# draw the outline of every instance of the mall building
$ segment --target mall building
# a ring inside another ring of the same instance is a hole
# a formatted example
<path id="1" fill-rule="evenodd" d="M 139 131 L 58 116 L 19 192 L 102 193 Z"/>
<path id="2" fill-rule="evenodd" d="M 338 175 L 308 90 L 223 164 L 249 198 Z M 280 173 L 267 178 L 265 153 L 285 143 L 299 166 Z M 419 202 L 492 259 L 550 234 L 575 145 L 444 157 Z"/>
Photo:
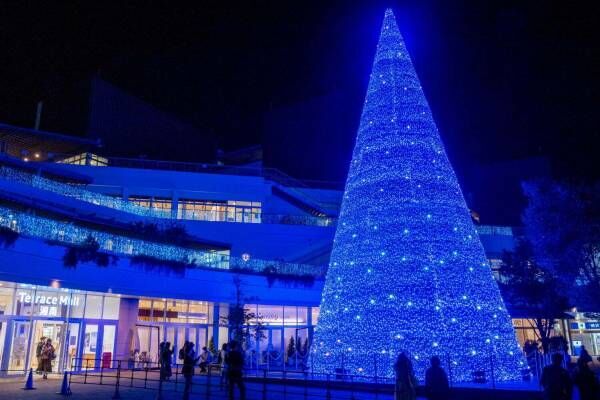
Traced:
<path id="1" fill-rule="evenodd" d="M 51 338 L 58 352 L 54 370 L 97 368 L 113 359 L 134 362 L 157 361 L 159 342 L 170 341 L 178 351 L 186 340 L 216 349 L 228 341 L 227 312 L 240 299 L 264 328 L 262 338 L 248 345 L 249 358 L 255 365 L 296 366 L 305 355 L 319 317 L 319 303 L 343 192 L 305 184 L 274 169 L 104 157 L 96 155 L 102 151 L 94 141 L 0 124 L 0 369 L 14 374 L 37 367 L 36 346 L 42 337 Z M 585 345 L 591 352 L 600 353 L 600 327 L 597 321 L 582 314 L 577 319 L 561 320 L 555 331 Z M 497 267 L 502 250 L 513 248 L 517 233 L 511 227 L 481 226 L 477 228 L 492 265 Z M 525 315 L 514 319 L 520 341 L 536 337 L 532 325 Z M 288 344 L 293 340 L 295 348 L 292 362 Z"/>

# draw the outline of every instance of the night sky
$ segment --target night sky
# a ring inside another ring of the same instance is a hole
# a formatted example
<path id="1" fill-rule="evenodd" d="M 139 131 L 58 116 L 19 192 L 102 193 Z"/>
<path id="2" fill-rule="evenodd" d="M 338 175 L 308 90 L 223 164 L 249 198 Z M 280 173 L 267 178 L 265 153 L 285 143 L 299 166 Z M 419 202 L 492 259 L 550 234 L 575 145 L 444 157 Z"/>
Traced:
<path id="1" fill-rule="evenodd" d="M 598 115 L 600 56 L 597 10 L 564 2 L 530 1 L 350 1 L 196 2 L 190 7 L 167 2 L 116 2 L 111 5 L 88 1 L 75 6 L 67 2 L 4 2 L 0 7 L 0 44 L 3 56 L 0 65 L 0 122 L 32 127 L 37 100 L 45 100 L 41 129 L 85 135 L 89 81 L 95 75 L 197 127 L 223 149 L 230 150 L 263 142 L 268 112 L 333 94 L 347 122 L 317 150 L 314 145 L 322 133 L 305 132 L 307 148 L 276 148 L 265 143 L 265 151 L 291 152 L 273 165 L 301 178 L 343 182 L 345 177 L 384 9 L 392 6 L 458 176 L 463 180 L 481 165 L 534 156 L 548 156 L 554 175 L 582 178 L 598 178 Z M 160 159 L 180 159 L 177 153 L 159 154 Z M 308 163 L 319 163 L 319 168 L 302 168 Z"/>

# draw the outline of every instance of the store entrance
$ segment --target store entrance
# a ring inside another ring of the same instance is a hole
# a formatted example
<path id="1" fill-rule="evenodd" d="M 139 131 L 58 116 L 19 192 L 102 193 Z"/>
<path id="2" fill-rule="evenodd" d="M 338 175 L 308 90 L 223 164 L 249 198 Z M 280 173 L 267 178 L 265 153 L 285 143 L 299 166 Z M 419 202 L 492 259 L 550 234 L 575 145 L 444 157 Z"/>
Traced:
<path id="1" fill-rule="evenodd" d="M 40 371 L 41 367 L 41 358 L 42 340 L 46 340 L 50 339 L 55 351 L 55 357 L 52 361 L 52 372 L 58 372 L 60 367 L 60 363 L 65 331 L 65 325 L 63 322 L 44 320 L 35 320 L 33 324 L 32 336 L 30 352 L 30 368 L 34 368 L 34 371 Z"/>

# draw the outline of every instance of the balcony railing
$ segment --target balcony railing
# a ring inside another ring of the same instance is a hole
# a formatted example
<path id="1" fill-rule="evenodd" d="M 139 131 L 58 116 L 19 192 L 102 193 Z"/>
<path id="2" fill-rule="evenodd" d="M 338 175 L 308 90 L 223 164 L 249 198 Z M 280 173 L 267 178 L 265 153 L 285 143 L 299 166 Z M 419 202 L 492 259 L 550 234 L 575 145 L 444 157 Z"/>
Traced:
<path id="1" fill-rule="evenodd" d="M 118 255 L 133 256 L 140 255 L 154 258 L 160 260 L 180 262 L 187 264 L 217 268 L 229 268 L 229 263 L 227 255 L 209 251 L 203 251 L 167 244 L 148 241 L 109 233 L 80 226 L 68 222 L 51 219 L 0 206 L 0 226 L 10 229 L 23 235 L 68 245 L 83 245 L 88 237 L 95 238 L 101 250 Z"/>
<path id="2" fill-rule="evenodd" d="M 72 185 L 60 182 L 22 171 L 2 166 L 0 169 L 0 177 L 13 181 L 17 181 L 39 189 L 70 197 L 93 204 L 110 208 L 146 217 L 167 218 L 171 217 L 170 212 L 166 214 L 163 210 L 143 207 L 118 197 L 112 197 L 84 189 L 77 185 Z"/>
<path id="3" fill-rule="evenodd" d="M 26 236 L 67 245 L 82 245 L 90 236 L 98 242 L 101 250 L 112 254 L 130 257 L 135 256 L 146 256 L 159 260 L 179 262 L 192 266 L 222 269 L 234 269 L 256 273 L 268 273 L 276 275 L 283 275 L 306 276 L 320 278 L 324 277 L 326 270 L 325 266 L 281 262 L 268 260 L 232 257 L 226 254 L 215 251 L 205 251 L 149 241 L 105 232 L 76 225 L 72 223 L 43 217 L 5 207 L 0 205 L 0 226 L 14 231 Z"/>
<path id="4" fill-rule="evenodd" d="M 88 190 L 84 186 L 63 183 L 23 171 L 4 166 L 0 166 L 0 177 L 12 181 L 16 181 L 43 190 L 73 198 L 89 203 L 145 217 L 167 219 L 176 219 L 176 215 L 169 209 L 164 209 L 152 207 L 145 207 L 119 197 L 108 196 L 94 191 Z M 284 215 L 262 214 L 260 218 L 261 223 L 319 226 L 327 227 L 331 226 L 335 226 L 336 218 L 326 217 Z"/>

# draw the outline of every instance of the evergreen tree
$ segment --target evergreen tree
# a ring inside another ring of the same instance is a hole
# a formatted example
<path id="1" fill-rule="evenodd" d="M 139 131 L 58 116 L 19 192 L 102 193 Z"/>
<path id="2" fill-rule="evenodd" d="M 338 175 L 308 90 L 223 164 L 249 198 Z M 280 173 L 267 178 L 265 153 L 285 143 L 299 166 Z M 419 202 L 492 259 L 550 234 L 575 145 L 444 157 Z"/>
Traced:
<path id="1" fill-rule="evenodd" d="M 289 341 L 286 352 L 288 360 L 292 358 L 294 355 L 296 350 L 296 346 L 295 341 L 293 336 L 291 336 Z"/>

